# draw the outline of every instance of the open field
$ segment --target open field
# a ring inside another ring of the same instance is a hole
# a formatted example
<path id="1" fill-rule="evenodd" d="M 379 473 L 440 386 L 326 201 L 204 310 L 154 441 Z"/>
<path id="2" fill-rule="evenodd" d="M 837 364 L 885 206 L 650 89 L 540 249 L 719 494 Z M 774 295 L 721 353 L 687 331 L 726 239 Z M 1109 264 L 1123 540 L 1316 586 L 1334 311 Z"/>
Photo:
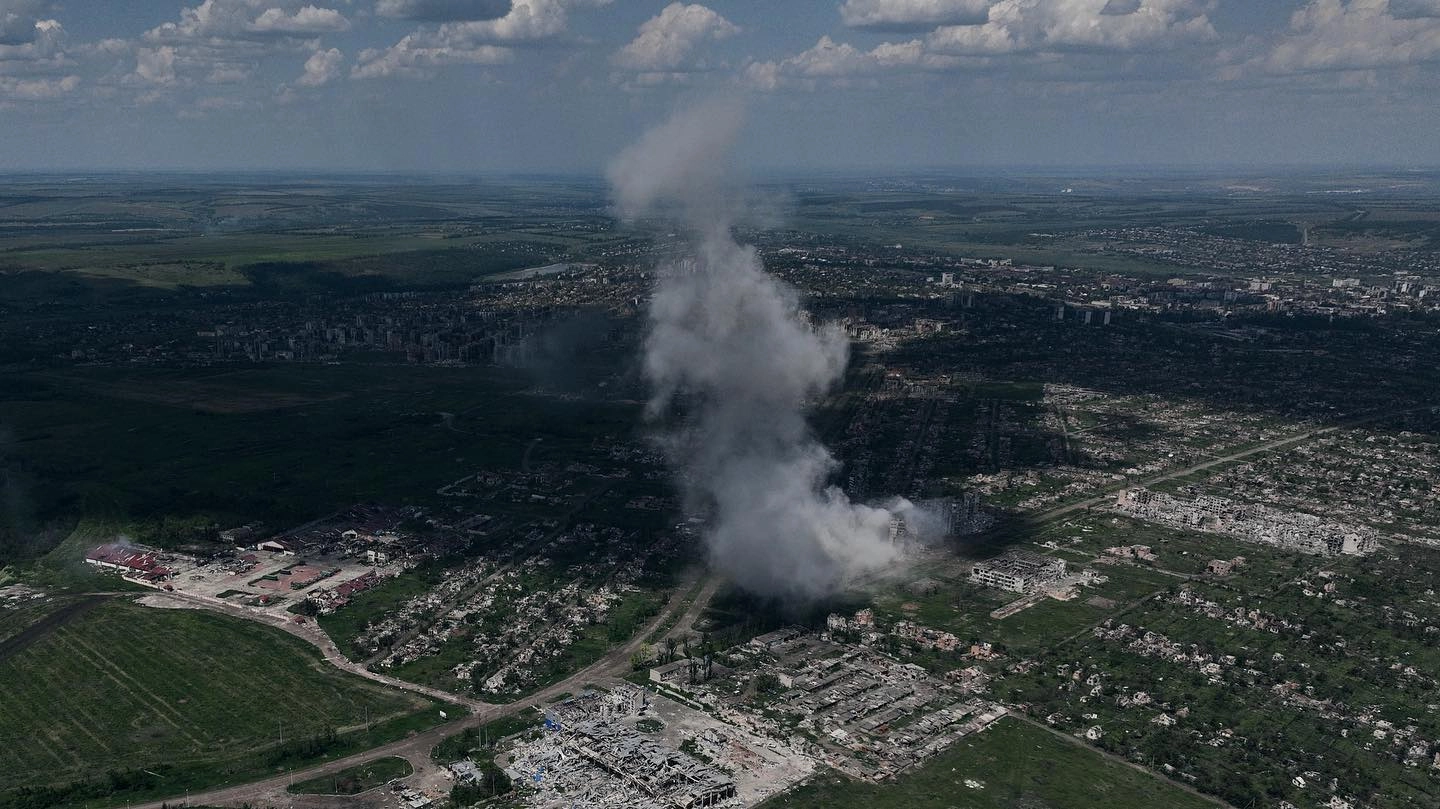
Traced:
<path id="1" fill-rule="evenodd" d="M 599 194 L 551 185 L 545 203 L 567 207 L 580 227 L 556 232 L 549 217 L 527 216 L 526 203 L 537 198 L 536 184 L 463 183 L 454 185 L 427 183 L 363 187 L 346 180 L 295 182 L 271 176 L 256 188 L 249 177 L 213 182 L 192 176 L 158 179 L 130 177 L 91 178 L 84 191 L 34 178 L 20 180 L 0 194 L 0 269 L 15 268 L 68 275 L 84 283 L 119 283 L 157 290 L 227 287 L 276 287 L 275 269 L 297 277 L 318 272 L 339 278 L 366 278 L 418 284 L 458 284 L 486 275 L 558 259 L 595 241 L 613 240 Z"/>
<path id="2" fill-rule="evenodd" d="M 885 786 L 859 782 L 837 775 L 826 775 L 764 804 L 765 809 L 888 809 L 1084 809 L 1117 809 L 1121 807 L 1165 807 L 1169 809 L 1198 809 L 1215 806 L 1213 802 L 1197 797 L 1165 782 L 1013 718 L 1005 718 L 983 732 L 963 739 L 918 770 L 901 775 L 894 783 Z"/>
<path id="3" fill-rule="evenodd" d="M 51 626 L 17 653 L 0 661 L 0 791 L 0 806 L 44 806 L 47 801 L 14 789 L 57 787 L 49 803 L 64 803 L 66 786 L 84 784 L 76 794 L 93 800 L 113 794 L 138 798 L 252 778 L 353 749 L 363 749 L 440 721 L 430 701 L 401 695 L 339 673 L 319 661 L 314 651 L 298 640 L 259 625 L 188 610 L 159 611 L 115 599 Z"/>

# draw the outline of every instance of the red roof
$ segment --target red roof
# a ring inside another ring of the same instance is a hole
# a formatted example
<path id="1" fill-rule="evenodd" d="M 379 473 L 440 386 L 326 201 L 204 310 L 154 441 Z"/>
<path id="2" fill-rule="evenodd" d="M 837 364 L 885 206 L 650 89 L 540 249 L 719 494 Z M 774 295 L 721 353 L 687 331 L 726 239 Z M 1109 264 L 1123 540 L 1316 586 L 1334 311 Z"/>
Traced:
<path id="1" fill-rule="evenodd" d="M 86 554 L 86 560 L 114 565 L 138 571 L 153 571 L 158 563 L 154 553 L 118 543 L 108 543 L 97 547 Z M 164 568 L 158 568 L 163 571 L 165 576 L 171 572 Z"/>

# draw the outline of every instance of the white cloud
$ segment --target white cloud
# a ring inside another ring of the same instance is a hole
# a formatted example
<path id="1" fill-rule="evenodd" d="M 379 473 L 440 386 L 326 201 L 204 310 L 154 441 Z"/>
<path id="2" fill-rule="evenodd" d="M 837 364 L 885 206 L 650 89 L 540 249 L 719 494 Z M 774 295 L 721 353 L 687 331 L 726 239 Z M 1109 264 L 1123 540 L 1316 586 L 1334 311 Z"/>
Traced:
<path id="1" fill-rule="evenodd" d="M 983 24 L 942 26 L 931 33 L 926 42 L 931 49 L 954 54 L 989 54 L 1087 49 L 1125 51 L 1156 49 L 1191 41 L 1214 40 L 1217 35 L 1206 13 L 1211 4 L 1200 0 L 1141 0 L 1117 4 L 1114 0 L 1000 0 L 992 5 Z"/>
<path id="2" fill-rule="evenodd" d="M 937 25 L 924 36 L 901 42 L 887 42 L 866 51 L 824 36 L 814 47 L 784 60 L 749 63 L 742 73 L 744 82 L 762 89 L 774 89 L 789 80 L 842 82 L 850 78 L 890 72 L 944 71 L 992 67 L 1000 57 L 1027 58 L 1013 64 L 1037 68 L 1055 64 L 1064 53 L 1157 52 L 1189 42 L 1216 40 L 1217 35 L 1206 13 L 1215 0 L 987 0 L 983 5 L 934 0 L 850 0 L 841 8 L 847 23 L 871 27 L 913 25 L 979 11 L 985 5 L 983 21 Z"/>
<path id="3" fill-rule="evenodd" d="M 175 67 L 176 51 L 173 46 L 162 46 L 157 48 L 139 48 L 136 53 L 136 66 L 133 76 L 146 83 L 157 85 L 172 85 L 178 80 Z"/>
<path id="4" fill-rule="evenodd" d="M 193 85 L 198 82 L 210 84 L 236 84 L 252 79 L 264 58 L 278 52 L 313 52 L 319 49 L 318 36 L 348 30 L 352 23 L 338 10 L 317 5 L 312 0 L 205 0 L 197 5 L 182 8 L 177 20 L 161 24 L 143 33 L 136 51 L 136 67 L 123 83 L 158 88 Z"/>
<path id="5" fill-rule="evenodd" d="M 511 0 L 379 0 L 376 5 L 376 11 L 380 16 L 434 22 L 490 20 L 505 16 L 511 9 Z"/>
<path id="6" fill-rule="evenodd" d="M 247 80 L 253 75 L 254 71 L 252 67 L 247 65 L 235 65 L 217 64 L 205 78 L 205 82 L 211 84 L 233 84 L 242 82 Z"/>
<path id="7" fill-rule="evenodd" d="M 300 86 L 315 87 L 323 85 L 339 77 L 340 73 L 340 68 L 344 60 L 343 55 L 338 49 L 333 48 L 326 50 L 316 51 L 305 61 L 303 75 L 296 81 Z"/>
<path id="8" fill-rule="evenodd" d="M 555 39 L 567 31 L 570 12 L 576 8 L 608 5 L 612 0 L 516 0 L 506 16 L 491 20 L 446 23 L 435 28 L 425 27 L 413 32 L 388 48 L 362 50 L 350 77 L 358 79 L 389 77 L 419 78 L 430 75 L 436 67 L 461 64 L 496 64 L 510 60 L 512 55 L 507 45 L 531 43 Z"/>
<path id="9" fill-rule="evenodd" d="M 1288 29 L 1259 64 L 1270 71 L 1282 73 L 1323 70 L 1358 70 L 1406 66 L 1440 59 L 1440 6 L 1434 3 L 1411 3 L 1404 6 L 1405 16 L 1395 16 L 1386 0 L 1315 0 L 1293 13 Z"/>
<path id="10" fill-rule="evenodd" d="M 36 35 L 36 23 L 46 16 L 53 4 L 39 0 L 0 0 L 0 46 L 8 46 L 21 45 L 33 41 Z"/>
<path id="11" fill-rule="evenodd" d="M 558 36 L 567 30 L 570 11 L 587 6 L 594 7 L 608 5 L 612 0 L 514 0 L 511 10 L 505 16 L 492 20 L 449 24 L 443 28 L 453 28 L 472 41 L 499 43 L 534 41 Z"/>
<path id="12" fill-rule="evenodd" d="M 0 44 L 0 73 L 35 72 L 54 72 L 65 68 L 70 64 L 65 49 L 66 32 L 58 21 L 50 19 L 31 20 L 24 38 L 17 37 L 7 44 Z"/>
<path id="13" fill-rule="evenodd" d="M 128 53 L 132 47 L 132 42 L 119 38 L 107 38 L 100 40 L 80 45 L 77 49 L 87 55 L 106 56 L 118 56 Z"/>
<path id="14" fill-rule="evenodd" d="M 986 21 L 988 11 L 994 0 L 846 0 L 839 9 L 844 24 L 851 27 L 884 30 L 921 30 L 944 24 L 978 24 Z"/>
<path id="15" fill-rule="evenodd" d="M 419 78 L 429 75 L 437 68 L 451 65 L 474 64 L 494 65 L 509 61 L 512 55 L 509 48 L 453 41 L 443 37 L 424 37 L 417 33 L 408 35 L 388 49 L 368 49 L 359 53 L 358 62 L 349 75 L 355 79 L 386 78 L 390 77 Z"/>
<path id="16" fill-rule="evenodd" d="M 279 8 L 270 8 L 261 13 L 248 27 L 249 31 L 257 33 L 304 36 L 349 30 L 350 22 L 337 10 L 307 5 L 292 13 Z"/>
<path id="17" fill-rule="evenodd" d="M 4 76 L 0 76 L 0 100 L 9 101 L 31 101 L 49 99 L 67 94 L 75 90 L 80 85 L 80 78 L 74 74 L 58 78 L 32 78 L 26 79 Z"/>
<path id="18" fill-rule="evenodd" d="M 350 23 L 338 10 L 308 4 L 300 5 L 292 0 L 205 0 L 199 6 L 182 8 L 179 21 L 164 23 L 146 32 L 145 39 L 153 43 L 174 44 L 220 39 L 251 39 L 278 36 L 306 36 L 348 30 Z"/>
<path id="19" fill-rule="evenodd" d="M 823 35 L 816 45 L 799 54 L 778 62 L 755 62 L 746 66 L 742 76 L 744 82 L 759 89 L 774 90 L 788 79 L 814 80 L 819 79 L 843 79 L 897 70 L 944 70 L 962 66 L 964 62 L 957 57 L 929 52 L 921 40 L 898 43 L 884 43 L 868 51 L 858 49 L 847 43 L 839 43 Z"/>
<path id="20" fill-rule="evenodd" d="M 45 2 L 19 2 L 0 0 L 0 106 L 9 107 L 20 102 L 31 102 L 57 98 L 73 92 L 81 83 L 81 78 L 71 72 L 77 65 L 66 49 L 66 32 L 58 21 L 38 16 L 49 11 L 52 4 Z"/>
<path id="21" fill-rule="evenodd" d="M 657 15 L 641 25 L 637 36 L 616 54 L 615 63 L 623 67 L 639 71 L 670 71 L 679 68 L 696 46 L 705 40 L 720 39 L 737 34 L 741 29 L 705 5 L 675 2 L 667 6 Z"/>

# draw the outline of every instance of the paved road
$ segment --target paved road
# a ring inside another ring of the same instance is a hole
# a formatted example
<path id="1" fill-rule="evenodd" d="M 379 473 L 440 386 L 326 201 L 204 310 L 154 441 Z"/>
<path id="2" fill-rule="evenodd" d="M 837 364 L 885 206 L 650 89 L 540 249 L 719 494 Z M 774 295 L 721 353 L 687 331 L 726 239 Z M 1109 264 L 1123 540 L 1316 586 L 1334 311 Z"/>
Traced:
<path id="1" fill-rule="evenodd" d="M 630 672 L 630 657 L 645 643 L 645 639 L 677 611 L 702 574 L 697 570 L 678 585 L 660 613 L 625 644 L 567 678 L 514 703 L 497 705 L 475 701 L 444 692 L 444 699 L 474 705 L 472 716 L 446 723 L 405 739 L 292 773 L 241 785 L 189 794 L 190 804 L 230 806 L 248 803 L 254 806 L 276 806 L 293 802 L 286 789 L 291 782 L 332 774 L 378 757 L 399 756 L 409 760 L 420 778 L 435 775 L 436 765 L 428 759 L 430 751 L 443 739 L 466 728 L 508 716 L 568 692 L 572 693 L 601 678 Z M 167 800 L 135 805 L 131 809 L 161 809 L 162 804 L 176 807 L 177 801 L 173 797 Z M 310 806 L 336 805 L 324 800 L 297 800 L 293 803 Z M 422 687 L 396 680 L 396 686 L 415 691 Z M 708 586 L 701 594 L 713 595 L 715 589 Z M 208 609 L 211 605 L 201 599 L 195 599 Z M 289 632 L 297 634 L 290 626 L 283 626 Z M 372 680 L 379 676 L 367 671 Z M 254 620 L 256 615 L 241 615 Z"/>

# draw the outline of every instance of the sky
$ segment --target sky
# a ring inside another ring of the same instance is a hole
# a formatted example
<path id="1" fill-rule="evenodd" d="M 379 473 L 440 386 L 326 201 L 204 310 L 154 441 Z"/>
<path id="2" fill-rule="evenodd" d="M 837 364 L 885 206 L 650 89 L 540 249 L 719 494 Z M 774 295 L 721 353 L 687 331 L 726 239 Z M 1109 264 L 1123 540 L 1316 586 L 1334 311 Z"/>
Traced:
<path id="1" fill-rule="evenodd" d="M 713 0 L 703 3 L 625 0 L 0 0 L 0 170 L 241 169 L 461 172 L 594 172 L 673 108 L 717 95 L 739 97 L 749 112 L 738 159 L 757 169 L 854 171 L 975 167 L 1440 166 L 1440 0 Z"/>

